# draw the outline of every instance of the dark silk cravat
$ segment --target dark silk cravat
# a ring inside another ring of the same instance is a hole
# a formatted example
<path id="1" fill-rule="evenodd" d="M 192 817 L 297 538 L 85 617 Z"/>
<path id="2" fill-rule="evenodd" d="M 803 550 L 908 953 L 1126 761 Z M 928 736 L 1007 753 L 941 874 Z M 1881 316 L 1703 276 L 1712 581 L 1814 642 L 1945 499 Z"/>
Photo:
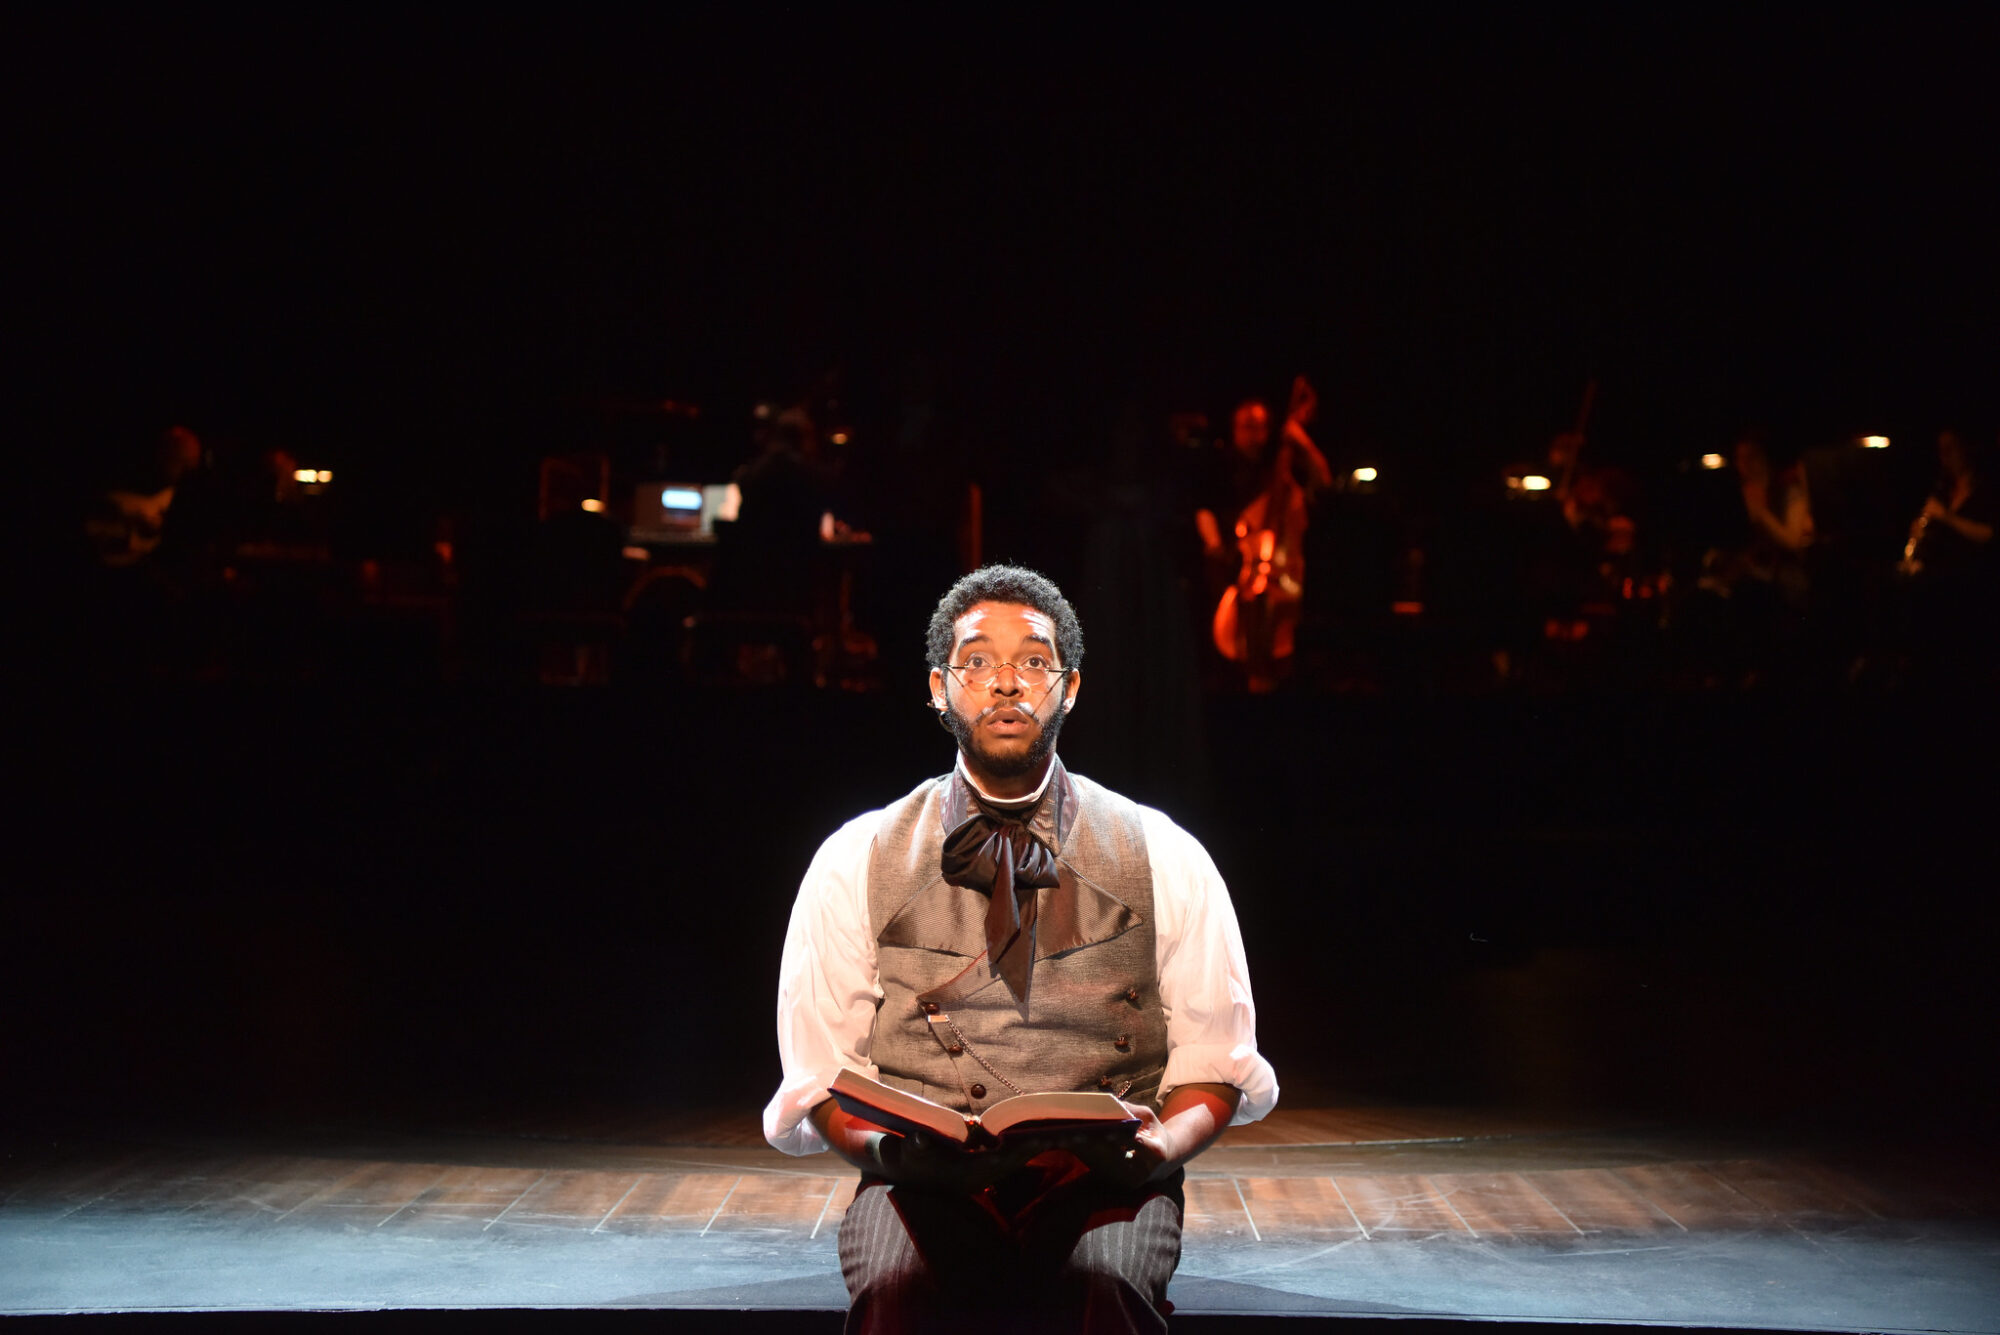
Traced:
<path id="1" fill-rule="evenodd" d="M 988 956 L 1017 999 L 1025 999 L 1033 960 L 1037 889 L 1059 884 L 1055 854 L 1026 826 L 1035 807 L 1017 813 L 998 813 L 974 802 L 965 820 L 946 834 L 942 851 L 942 868 L 945 881 L 989 895 L 985 926 Z"/>

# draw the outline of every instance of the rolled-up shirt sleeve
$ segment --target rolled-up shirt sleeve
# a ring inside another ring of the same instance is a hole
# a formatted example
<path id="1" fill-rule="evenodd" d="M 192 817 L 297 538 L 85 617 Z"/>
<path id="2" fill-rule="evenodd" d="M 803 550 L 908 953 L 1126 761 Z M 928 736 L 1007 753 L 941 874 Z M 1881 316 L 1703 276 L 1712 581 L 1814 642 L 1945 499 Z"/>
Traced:
<path id="1" fill-rule="evenodd" d="M 1279 1094 L 1275 1071 L 1257 1049 L 1255 1005 L 1240 931 L 1228 890 L 1204 847 L 1162 813 L 1142 807 L 1142 818 L 1152 871 L 1161 998 L 1167 1011 L 1168 1058 L 1162 1084 L 1163 1093 L 1183 1084 L 1209 1083 L 1233 1086 L 1242 1094 L 1231 1125 L 1258 1121 L 1274 1108 Z"/>
<path id="2" fill-rule="evenodd" d="M 780 1087 L 764 1110 L 764 1132 L 769 1143 L 786 1154 L 803 1155 L 829 1148 L 807 1114 L 824 1099 L 836 1072 L 847 1066 L 874 1077 L 878 1071 L 867 1055 L 874 1017 L 882 996 L 877 980 L 875 946 L 868 916 L 867 877 L 872 841 L 881 813 L 875 811 L 848 823 L 824 842 L 807 870 L 792 911 L 781 961 L 777 1013 L 777 1035 L 783 1074 Z"/>

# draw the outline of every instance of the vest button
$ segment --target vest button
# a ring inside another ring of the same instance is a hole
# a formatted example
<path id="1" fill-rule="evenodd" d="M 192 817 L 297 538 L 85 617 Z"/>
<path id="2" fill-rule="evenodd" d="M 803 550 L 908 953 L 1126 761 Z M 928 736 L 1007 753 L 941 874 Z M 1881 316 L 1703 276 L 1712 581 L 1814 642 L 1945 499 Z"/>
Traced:
<path id="1" fill-rule="evenodd" d="M 921 1003 L 922 1012 L 927 1015 L 934 1015 L 938 1013 L 940 1008 L 937 1003 L 928 1001 Z"/>
<path id="2" fill-rule="evenodd" d="M 962 1054 L 963 1050 L 963 1046 L 957 1042 L 947 1045 L 946 1050 L 949 1055 L 956 1056 Z"/>
<path id="3" fill-rule="evenodd" d="M 976 1083 L 970 1086 L 969 1092 L 973 1098 L 978 1099 L 984 1098 L 986 1094 L 986 1087 L 982 1084 Z"/>
<path id="4" fill-rule="evenodd" d="M 1130 1035 L 1119 1035 L 1114 1041 L 1114 1047 L 1122 1051 L 1130 1049 Z"/>

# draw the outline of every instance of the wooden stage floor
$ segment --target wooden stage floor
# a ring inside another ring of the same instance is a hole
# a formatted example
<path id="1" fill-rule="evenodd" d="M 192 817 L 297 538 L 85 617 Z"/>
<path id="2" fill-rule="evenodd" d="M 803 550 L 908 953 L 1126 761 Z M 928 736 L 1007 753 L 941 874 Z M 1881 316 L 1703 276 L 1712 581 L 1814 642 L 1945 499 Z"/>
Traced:
<path id="1" fill-rule="evenodd" d="M 1920 1141 L 1862 1146 L 1442 1109 L 1283 1108 L 1265 1123 L 1240 1129 L 1190 1168 L 1185 1258 L 1171 1294 L 1182 1313 L 1668 1323 L 1711 1328 L 2000 1332 L 2000 1197 L 1987 1159 Z M 811 1328 L 834 1330 L 843 1300 L 833 1242 L 853 1179 L 830 1155 L 791 1160 L 764 1147 L 751 1108 L 719 1113 L 562 1115 L 501 1125 L 451 1118 L 417 1131 L 333 1129 L 228 1136 L 159 1132 L 10 1144 L 0 1166 L 0 1314 L 585 1307 L 790 1310 Z"/>

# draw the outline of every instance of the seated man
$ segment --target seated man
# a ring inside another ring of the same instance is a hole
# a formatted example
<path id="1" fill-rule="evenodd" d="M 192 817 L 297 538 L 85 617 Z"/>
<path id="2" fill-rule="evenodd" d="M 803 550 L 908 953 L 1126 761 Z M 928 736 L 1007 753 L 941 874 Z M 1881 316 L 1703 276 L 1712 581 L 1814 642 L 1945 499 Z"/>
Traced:
<path id="1" fill-rule="evenodd" d="M 1238 926 L 1226 888 L 1200 844 L 1165 817 L 1064 769 L 1054 752 L 1060 726 L 1077 699 L 1083 639 L 1074 611 L 1053 584 L 1033 571 L 994 565 L 962 578 L 941 600 L 929 624 L 930 704 L 959 745 L 955 771 L 847 824 L 824 843 L 808 869 L 792 915 L 781 968 L 777 1024 L 784 1082 L 764 1112 L 767 1139 L 788 1154 L 833 1149 L 862 1172 L 838 1239 L 853 1331 L 1014 1329 L 1163 1330 L 1166 1286 L 1180 1256 L 1183 1166 L 1232 1124 L 1261 1119 L 1278 1097 L 1273 1070 L 1256 1050 L 1255 1014 Z M 842 1109 L 827 1092 L 842 1067 L 972 1116 L 1019 1092 L 1104 1090 L 1124 1101 L 1137 1124 L 1118 1136 L 1030 1135 L 1021 1143 L 983 1149 L 889 1132 Z"/>

